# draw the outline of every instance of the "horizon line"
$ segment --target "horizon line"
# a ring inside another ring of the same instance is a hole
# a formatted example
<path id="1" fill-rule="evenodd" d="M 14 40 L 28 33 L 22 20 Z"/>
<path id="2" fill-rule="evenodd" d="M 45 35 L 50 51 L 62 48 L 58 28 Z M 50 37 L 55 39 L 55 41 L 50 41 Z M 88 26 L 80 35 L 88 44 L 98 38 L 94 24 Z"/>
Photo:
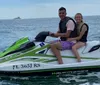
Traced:
<path id="1" fill-rule="evenodd" d="M 60 18 L 58 17 L 40 17 L 34 18 L 36 17 L 32 18 L 22 18 L 19 16 L 17 16 L 21 18 L 19 19 L 14 19 L 17 17 L 13 18 L 3 18 L 1 19 L 0 17 L 0 20 L 16 20 L 29 19 L 44 19 L 48 18 L 46 19 L 51 18 Z M 87 17 L 96 16 L 100 16 L 100 15 L 83 15 L 83 17 Z M 71 16 L 69 17 L 73 17 L 75 16 Z"/>

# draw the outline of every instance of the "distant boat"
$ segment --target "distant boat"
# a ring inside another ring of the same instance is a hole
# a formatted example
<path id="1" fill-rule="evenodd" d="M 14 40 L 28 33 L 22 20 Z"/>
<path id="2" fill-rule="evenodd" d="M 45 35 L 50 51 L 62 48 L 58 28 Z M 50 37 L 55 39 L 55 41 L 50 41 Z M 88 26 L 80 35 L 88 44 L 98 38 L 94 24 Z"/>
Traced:
<path id="1" fill-rule="evenodd" d="M 22 19 L 19 17 L 15 17 L 17 18 L 13 18 L 16 19 Z"/>

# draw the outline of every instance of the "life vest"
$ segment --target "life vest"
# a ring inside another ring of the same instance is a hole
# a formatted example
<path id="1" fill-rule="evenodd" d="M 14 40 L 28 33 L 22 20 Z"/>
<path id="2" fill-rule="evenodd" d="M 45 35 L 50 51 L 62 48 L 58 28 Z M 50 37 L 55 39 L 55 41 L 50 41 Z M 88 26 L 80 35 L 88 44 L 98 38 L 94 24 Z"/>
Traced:
<path id="1" fill-rule="evenodd" d="M 86 42 L 87 42 L 87 37 L 89 29 L 89 26 L 85 23 L 84 22 L 80 29 L 80 33 L 81 31 L 83 26 L 86 25 L 87 29 L 87 31 L 85 31 L 85 32 L 81 39 L 77 41 Z"/>
<path id="2" fill-rule="evenodd" d="M 73 21 L 75 25 L 74 29 L 71 33 L 69 37 L 70 38 L 78 37 L 77 36 L 77 32 L 76 25 L 75 21 L 71 18 L 69 17 L 65 17 L 65 19 L 60 21 L 59 26 L 60 33 L 66 33 L 67 32 L 67 28 L 66 25 L 69 20 L 72 20 Z M 68 39 L 65 37 L 60 37 L 61 41 L 66 41 Z"/>

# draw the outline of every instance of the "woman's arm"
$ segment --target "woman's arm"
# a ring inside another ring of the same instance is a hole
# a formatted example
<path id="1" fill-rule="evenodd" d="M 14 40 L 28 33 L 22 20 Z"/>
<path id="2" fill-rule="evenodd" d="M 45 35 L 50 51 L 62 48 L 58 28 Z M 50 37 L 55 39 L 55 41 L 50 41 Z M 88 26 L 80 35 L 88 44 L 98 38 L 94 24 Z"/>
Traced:
<path id="1" fill-rule="evenodd" d="M 56 33 L 53 35 L 60 37 L 67 37 L 65 38 L 69 37 L 70 33 L 71 35 L 71 30 L 69 30 L 65 33 Z"/>
<path id="2" fill-rule="evenodd" d="M 68 38 L 68 41 L 79 40 L 81 39 L 84 34 L 87 30 L 87 26 L 85 25 L 83 25 L 82 29 L 79 36 L 74 38 Z"/>
<path id="3" fill-rule="evenodd" d="M 73 30 L 69 30 L 65 33 L 59 33 L 60 31 L 58 29 L 57 33 L 51 33 L 50 36 L 55 37 L 64 37 L 68 38 L 70 35 L 72 31 Z"/>

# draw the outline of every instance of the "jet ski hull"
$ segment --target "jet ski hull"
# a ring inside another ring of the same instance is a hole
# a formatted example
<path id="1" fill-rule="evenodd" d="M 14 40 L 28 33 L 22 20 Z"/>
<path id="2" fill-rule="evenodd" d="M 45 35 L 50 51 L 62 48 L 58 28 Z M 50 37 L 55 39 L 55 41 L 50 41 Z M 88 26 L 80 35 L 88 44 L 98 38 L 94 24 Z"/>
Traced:
<path id="1" fill-rule="evenodd" d="M 88 64 L 86 63 L 79 63 L 81 64 L 77 63 L 76 64 L 74 63 L 71 65 L 66 64 L 60 65 L 50 65 L 52 64 L 48 65 L 43 63 L 37 63 L 39 62 L 31 63 L 33 62 L 29 63 L 31 62 L 27 63 L 23 63 L 15 64 L 14 63 L 10 65 L 11 64 L 5 65 L 3 66 L 5 67 L 1 67 L 0 65 L 0 74 L 11 75 L 16 76 L 17 74 L 17 76 L 21 75 L 19 76 L 23 75 L 21 76 L 34 75 L 58 75 L 62 73 L 70 73 L 68 72 L 75 73 L 80 72 L 85 73 L 83 72 L 97 71 L 95 72 L 100 71 L 100 63 L 99 63 L 100 61 L 98 60 L 93 62 L 88 62 Z M 94 63 L 98 63 L 99 64 L 94 64 Z"/>
<path id="2" fill-rule="evenodd" d="M 12 51 L 3 57 L 3 55 L 0 59 L 0 73 L 3 73 L 9 75 L 16 75 L 14 74 L 21 75 L 35 74 L 37 75 L 42 73 L 40 72 L 47 74 L 53 74 L 61 72 L 75 71 L 82 70 L 93 70 L 97 71 L 96 69 L 100 70 L 100 45 L 99 41 L 88 41 L 86 46 L 82 47 L 83 48 L 78 49 L 78 51 L 81 57 L 82 62 L 77 62 L 77 60 L 73 54 L 71 50 L 69 50 L 61 51 L 61 53 L 64 64 L 59 65 L 57 59 L 52 53 L 50 48 L 50 44 L 45 42 L 32 42 L 30 46 L 27 46 L 27 44 L 23 47 L 26 49 L 21 48 L 21 50 L 17 51 L 16 50 L 16 49 Z M 28 42 L 28 45 L 30 44 L 29 40 Z"/>

